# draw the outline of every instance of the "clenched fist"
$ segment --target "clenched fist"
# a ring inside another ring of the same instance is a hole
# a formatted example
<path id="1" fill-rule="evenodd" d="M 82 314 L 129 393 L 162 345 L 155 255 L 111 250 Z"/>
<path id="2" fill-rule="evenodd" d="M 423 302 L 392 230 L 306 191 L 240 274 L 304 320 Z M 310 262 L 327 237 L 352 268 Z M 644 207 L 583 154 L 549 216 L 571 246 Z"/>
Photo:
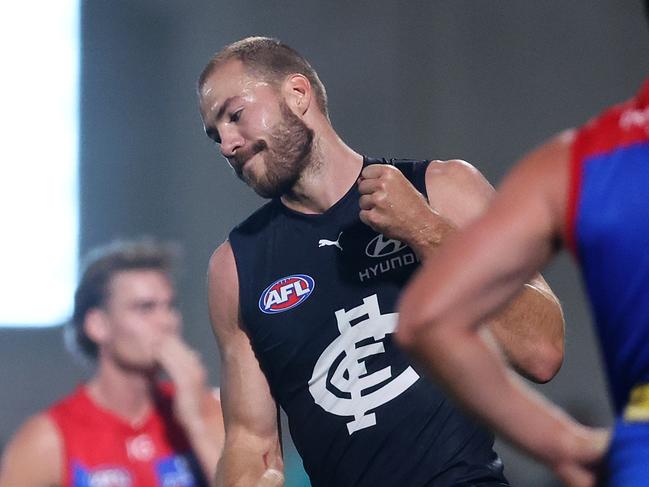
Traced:
<path id="1" fill-rule="evenodd" d="M 453 226 L 429 206 L 424 197 L 396 167 L 385 164 L 373 164 L 364 168 L 358 181 L 358 187 L 361 195 L 359 203 L 361 210 L 359 216 L 364 223 L 387 237 L 401 241 L 409 245 L 422 259 L 436 247 Z"/>

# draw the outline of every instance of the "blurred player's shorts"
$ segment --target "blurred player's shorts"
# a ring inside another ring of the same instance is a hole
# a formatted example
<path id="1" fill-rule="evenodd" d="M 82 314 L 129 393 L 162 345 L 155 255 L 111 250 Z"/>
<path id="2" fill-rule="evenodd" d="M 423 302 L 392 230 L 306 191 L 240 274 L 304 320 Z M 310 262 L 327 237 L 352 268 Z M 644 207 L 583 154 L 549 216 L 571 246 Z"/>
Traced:
<path id="1" fill-rule="evenodd" d="M 632 391 L 629 402 L 622 415 L 616 422 L 608 455 L 607 468 L 607 486 L 614 487 L 642 487 L 649 486 L 649 384 L 644 384 L 635 387 Z"/>

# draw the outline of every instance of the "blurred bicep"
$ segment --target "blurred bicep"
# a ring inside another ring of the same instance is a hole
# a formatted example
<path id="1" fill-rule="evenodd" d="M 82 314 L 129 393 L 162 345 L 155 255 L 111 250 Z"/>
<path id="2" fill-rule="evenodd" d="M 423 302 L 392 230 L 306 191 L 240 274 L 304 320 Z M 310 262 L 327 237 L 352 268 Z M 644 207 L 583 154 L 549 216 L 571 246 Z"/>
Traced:
<path id="1" fill-rule="evenodd" d="M 534 151 L 519 162 L 505 179 L 488 211 L 468 229 L 466 245 L 473 246 L 475 255 L 481 254 L 483 264 L 478 266 L 482 275 L 482 286 L 496 286 L 495 290 L 507 294 L 514 294 L 519 286 L 527 282 L 550 296 L 555 297 L 544 279 L 537 273 L 559 248 L 564 222 L 568 180 L 568 147 L 565 138 L 557 137 Z"/>
<path id="2" fill-rule="evenodd" d="M 0 487 L 57 487 L 61 485 L 62 481 L 63 450 L 60 436 L 51 420 L 45 414 L 39 414 L 26 422 L 17 432 L 5 448 L 0 466 Z"/>

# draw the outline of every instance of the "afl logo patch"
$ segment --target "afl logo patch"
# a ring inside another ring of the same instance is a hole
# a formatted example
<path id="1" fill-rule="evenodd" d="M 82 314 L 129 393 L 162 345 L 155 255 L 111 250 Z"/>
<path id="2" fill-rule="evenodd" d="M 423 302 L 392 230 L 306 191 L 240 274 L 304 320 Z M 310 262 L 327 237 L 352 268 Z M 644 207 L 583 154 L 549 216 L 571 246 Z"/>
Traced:
<path id="1" fill-rule="evenodd" d="M 315 280 L 308 275 L 298 274 L 281 278 L 273 283 L 264 290 L 259 300 L 259 309 L 266 314 L 273 314 L 283 312 L 293 308 L 304 302 L 311 294 L 315 287 Z"/>

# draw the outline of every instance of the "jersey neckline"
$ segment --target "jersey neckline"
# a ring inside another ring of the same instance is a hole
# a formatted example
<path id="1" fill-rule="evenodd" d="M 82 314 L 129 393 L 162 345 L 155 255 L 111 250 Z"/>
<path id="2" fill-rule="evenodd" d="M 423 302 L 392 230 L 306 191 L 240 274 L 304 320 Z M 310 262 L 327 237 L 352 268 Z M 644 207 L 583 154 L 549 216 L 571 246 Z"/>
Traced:
<path id="1" fill-rule="evenodd" d="M 98 403 L 94 399 L 91 395 L 86 382 L 78 386 L 78 394 L 87 405 L 108 420 L 118 425 L 131 433 L 135 434 L 142 430 L 146 429 L 149 424 L 153 419 L 155 415 L 155 411 L 156 407 L 155 402 L 151 406 L 139 420 L 132 422 Z M 156 383 L 156 394 L 161 394 L 161 387 Z"/>
<path id="2" fill-rule="evenodd" d="M 354 198 L 357 194 L 357 182 L 363 169 L 373 160 L 364 155 L 363 154 L 362 166 L 357 177 L 351 186 L 342 197 L 326 210 L 321 213 L 304 213 L 290 208 L 285 205 L 279 197 L 274 199 L 273 203 L 279 208 L 281 212 L 290 217 L 304 220 L 315 221 L 323 220 L 338 212 L 341 208 L 345 208 L 350 201 L 358 200 L 358 197 Z"/>

